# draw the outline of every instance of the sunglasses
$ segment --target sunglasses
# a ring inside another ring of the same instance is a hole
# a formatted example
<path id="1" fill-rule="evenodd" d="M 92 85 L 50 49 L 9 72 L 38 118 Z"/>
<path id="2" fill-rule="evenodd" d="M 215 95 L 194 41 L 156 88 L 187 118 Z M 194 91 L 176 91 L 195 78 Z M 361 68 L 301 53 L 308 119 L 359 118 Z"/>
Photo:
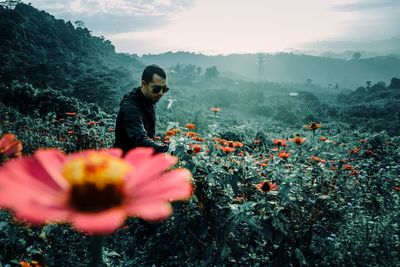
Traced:
<path id="1" fill-rule="evenodd" d="M 169 91 L 169 87 L 167 86 L 161 86 L 153 85 L 152 88 L 152 92 L 156 94 L 158 94 L 162 89 L 163 93 L 165 93 Z"/>

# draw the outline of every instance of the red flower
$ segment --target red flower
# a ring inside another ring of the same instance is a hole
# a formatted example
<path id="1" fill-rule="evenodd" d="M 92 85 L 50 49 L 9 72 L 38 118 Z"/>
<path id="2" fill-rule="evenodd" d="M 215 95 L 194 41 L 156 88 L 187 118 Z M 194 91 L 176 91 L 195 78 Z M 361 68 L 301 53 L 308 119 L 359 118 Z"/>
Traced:
<path id="1" fill-rule="evenodd" d="M 76 112 L 66 112 L 66 115 L 69 116 L 76 116 Z"/>
<path id="2" fill-rule="evenodd" d="M 291 153 L 289 152 L 283 151 L 279 153 L 278 156 L 279 157 L 285 160 L 289 157 Z"/>
<path id="3" fill-rule="evenodd" d="M 88 124 L 86 125 L 90 126 L 98 124 L 99 122 L 94 121 L 90 121 L 86 123 Z"/>
<path id="4" fill-rule="evenodd" d="M 22 148 L 23 148 L 22 143 L 21 141 L 16 140 L 16 139 L 15 135 L 8 133 L 4 135 L 3 135 L 0 140 L 0 163 L 2 157 L 6 158 L 10 158 L 19 157 L 21 156 Z"/>
<path id="5" fill-rule="evenodd" d="M 198 144 L 191 144 L 190 146 L 193 151 L 197 154 L 197 153 L 201 152 L 202 149 L 200 145 Z"/>
<path id="6" fill-rule="evenodd" d="M 275 191 L 279 190 L 279 186 L 275 183 L 270 182 L 265 180 L 266 181 L 260 182 L 260 183 L 256 185 L 256 187 L 260 192 L 264 192 Z"/>
<path id="7" fill-rule="evenodd" d="M 33 156 L 9 161 L 0 169 L 0 206 L 14 210 L 16 217 L 34 224 L 41 224 L 49 222 L 69 222 L 81 231 L 91 234 L 107 234 L 111 233 L 121 226 L 127 216 L 133 216 L 152 221 L 166 220 L 172 213 L 170 201 L 190 199 L 193 190 L 189 171 L 185 169 L 178 169 L 167 171 L 171 166 L 177 163 L 177 158 L 164 153 L 154 154 L 153 148 L 137 148 L 129 151 L 122 159 L 122 150 L 118 149 L 82 151 L 67 155 L 56 149 L 40 150 L 36 151 Z"/>
<path id="8" fill-rule="evenodd" d="M 353 148 L 349 150 L 349 153 L 352 154 L 356 154 L 361 150 L 358 148 Z"/>
<path id="9" fill-rule="evenodd" d="M 353 167 L 352 166 L 348 164 L 344 164 L 342 167 L 343 169 L 348 170 L 353 170 Z"/>
<path id="10" fill-rule="evenodd" d="M 319 139 L 319 141 L 324 142 L 328 140 L 328 138 L 323 136 L 322 135 Z"/>
<path id="11" fill-rule="evenodd" d="M 113 127 L 109 127 L 108 130 L 109 132 L 113 132 L 115 129 Z"/>
<path id="12" fill-rule="evenodd" d="M 253 143 L 258 145 L 262 143 L 263 142 L 259 139 L 255 139 L 251 141 L 253 142 Z"/>
<path id="13" fill-rule="evenodd" d="M 272 142 L 277 145 L 280 146 L 286 146 L 286 142 L 288 142 L 284 139 L 274 139 Z"/>
<path id="14" fill-rule="evenodd" d="M 67 132 L 68 135 L 73 135 L 74 133 L 74 131 L 72 130 L 70 130 L 68 131 Z"/>
<path id="15" fill-rule="evenodd" d="M 366 157 L 370 157 L 374 155 L 375 154 L 374 151 L 370 150 L 365 150 L 364 155 Z"/>

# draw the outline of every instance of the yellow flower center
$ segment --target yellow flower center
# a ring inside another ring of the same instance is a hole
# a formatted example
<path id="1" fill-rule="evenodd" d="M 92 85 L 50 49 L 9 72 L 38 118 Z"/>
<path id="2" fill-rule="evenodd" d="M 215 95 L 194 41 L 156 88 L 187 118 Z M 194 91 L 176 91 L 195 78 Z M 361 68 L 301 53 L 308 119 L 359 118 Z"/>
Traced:
<path id="1" fill-rule="evenodd" d="M 69 203 L 74 208 L 81 211 L 101 211 L 121 204 L 124 198 L 123 194 L 123 190 L 124 177 L 132 170 L 132 166 L 120 159 L 104 153 L 105 152 L 93 152 L 84 157 L 80 157 L 69 160 L 63 167 L 62 172 L 63 175 L 70 185 Z"/>

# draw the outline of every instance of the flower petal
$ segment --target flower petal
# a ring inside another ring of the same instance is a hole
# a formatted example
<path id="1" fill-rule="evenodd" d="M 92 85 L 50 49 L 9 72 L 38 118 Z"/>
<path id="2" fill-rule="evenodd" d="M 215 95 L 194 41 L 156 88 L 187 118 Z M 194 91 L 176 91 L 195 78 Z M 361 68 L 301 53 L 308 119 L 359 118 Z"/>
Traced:
<path id="1" fill-rule="evenodd" d="M 147 160 L 154 154 L 154 149 L 149 147 L 139 147 L 128 151 L 128 152 L 124 158 L 127 161 L 131 163 L 131 164 L 135 166 L 139 166 L 143 164 Z"/>
<path id="2" fill-rule="evenodd" d="M 66 156 L 60 151 L 56 149 L 47 149 L 45 150 L 39 150 L 35 152 L 34 157 L 44 170 L 51 176 L 53 180 L 59 187 L 64 188 L 68 188 L 68 183 L 61 173 L 62 167 L 66 160 Z"/>
<path id="3" fill-rule="evenodd" d="M 75 227 L 80 230 L 86 233 L 91 234 L 110 234 L 121 226 L 124 222 L 126 217 L 126 213 L 123 209 L 119 208 L 115 208 L 100 212 L 92 213 L 82 213 L 72 212 L 70 220 Z"/>
<path id="4" fill-rule="evenodd" d="M 144 161 L 136 161 L 137 163 L 140 162 L 140 164 L 135 164 L 132 172 L 126 176 L 126 184 L 128 191 L 137 186 L 141 186 L 141 185 L 146 183 L 150 180 L 156 178 L 155 176 L 161 174 L 165 170 L 171 166 L 177 163 L 177 158 L 172 156 L 165 153 L 160 153 L 150 157 L 146 157 Z"/>
<path id="5" fill-rule="evenodd" d="M 118 158 L 122 157 L 123 152 L 122 149 L 118 148 L 112 148 L 108 149 L 104 149 L 99 151 L 103 151 L 109 154 L 110 155 L 117 157 L 120 157 Z"/>
<path id="6" fill-rule="evenodd" d="M 154 202 L 145 204 L 141 204 L 139 205 L 134 203 L 134 202 L 125 209 L 127 210 L 129 215 L 141 218 L 145 220 L 153 221 L 157 221 L 161 220 L 166 219 L 172 214 L 172 208 L 169 202 Z"/>
<path id="7" fill-rule="evenodd" d="M 8 161 L 0 170 L 0 186 L 3 182 L 12 181 L 18 183 L 22 187 L 27 188 L 27 190 L 35 190 L 38 195 L 41 192 L 55 193 L 63 190 L 46 171 L 35 159 L 31 158 L 22 158 Z"/>
<path id="8" fill-rule="evenodd" d="M 185 200 L 191 197 L 193 191 L 193 187 L 190 181 L 191 177 L 191 173 L 186 169 L 179 169 L 170 171 L 156 179 L 149 181 L 149 183 L 139 187 L 135 187 L 129 192 L 132 197 L 132 201 L 138 203 L 142 203 L 163 201 L 166 202 L 178 200 Z"/>

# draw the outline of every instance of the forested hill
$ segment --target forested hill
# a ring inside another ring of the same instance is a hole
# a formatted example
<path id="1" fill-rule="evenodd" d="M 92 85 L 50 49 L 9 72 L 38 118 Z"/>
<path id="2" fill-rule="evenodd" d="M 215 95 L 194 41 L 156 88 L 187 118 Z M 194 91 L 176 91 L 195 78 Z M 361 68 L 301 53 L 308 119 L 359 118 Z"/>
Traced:
<path id="1" fill-rule="evenodd" d="M 390 81 L 391 78 L 399 76 L 400 64 L 400 59 L 395 56 L 390 56 L 367 58 L 355 58 L 347 60 L 287 53 L 280 53 L 276 54 L 268 54 L 264 55 L 264 79 L 275 82 L 292 82 L 303 83 L 309 78 L 315 83 L 325 86 L 329 84 L 337 84 L 341 87 L 354 88 L 368 81 L 375 83 L 381 81 Z M 240 74 L 236 77 L 241 77 L 246 76 L 250 79 L 258 78 L 257 54 L 234 54 L 223 56 L 208 56 L 200 54 L 181 52 L 174 53 L 169 52 L 164 54 L 154 55 L 144 55 L 138 59 L 145 63 L 156 61 L 165 66 L 173 66 L 177 64 L 193 64 L 205 68 L 215 65 L 221 73 L 226 72 Z"/>
<path id="2" fill-rule="evenodd" d="M 133 78 L 138 76 L 144 65 L 130 55 L 116 53 L 114 47 L 111 42 L 103 37 L 92 36 L 91 32 L 83 26 L 75 26 L 69 21 L 58 19 L 46 12 L 37 9 L 30 5 L 20 3 L 13 9 L 8 8 L 0 5 L 0 83 L 2 87 L 10 85 L 13 81 L 26 82 L 37 88 L 51 88 L 61 91 L 66 95 L 76 97 L 84 101 L 96 103 L 104 107 L 115 104 L 123 93 L 130 89 L 135 82 Z"/>

